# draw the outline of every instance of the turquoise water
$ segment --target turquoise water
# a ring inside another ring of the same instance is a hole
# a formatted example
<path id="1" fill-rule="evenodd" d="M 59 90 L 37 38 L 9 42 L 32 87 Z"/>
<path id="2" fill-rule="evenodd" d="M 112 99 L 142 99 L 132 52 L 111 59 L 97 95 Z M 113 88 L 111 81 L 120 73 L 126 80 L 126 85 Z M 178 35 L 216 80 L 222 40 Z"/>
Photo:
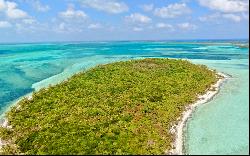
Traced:
<path id="1" fill-rule="evenodd" d="M 188 154 L 249 154 L 249 76 L 248 59 L 234 59 L 229 61 L 208 61 L 204 60 L 202 61 L 198 60 L 193 62 L 205 64 L 220 71 L 227 73 L 233 76 L 223 85 L 219 94 L 210 102 L 199 107 L 192 116 L 193 118 L 188 122 L 186 132 L 187 130 L 186 136 L 185 149 Z"/>
<path id="2" fill-rule="evenodd" d="M 180 58 L 187 59 L 195 63 L 208 65 L 210 67 L 229 74 L 233 76 L 222 86 L 221 92 L 210 102 L 199 107 L 188 122 L 185 134 L 185 150 L 187 154 L 248 154 L 249 142 L 249 103 L 248 99 L 249 95 L 249 48 L 240 48 L 224 41 L 219 44 L 217 40 L 206 44 L 195 41 L 187 43 L 185 42 L 127 42 L 92 42 L 70 43 L 51 43 L 29 44 L 0 44 L 0 115 L 2 115 L 13 102 L 24 95 L 47 85 L 57 83 L 80 71 L 85 70 L 99 64 L 107 63 L 122 60 L 151 57 L 157 57 Z"/>

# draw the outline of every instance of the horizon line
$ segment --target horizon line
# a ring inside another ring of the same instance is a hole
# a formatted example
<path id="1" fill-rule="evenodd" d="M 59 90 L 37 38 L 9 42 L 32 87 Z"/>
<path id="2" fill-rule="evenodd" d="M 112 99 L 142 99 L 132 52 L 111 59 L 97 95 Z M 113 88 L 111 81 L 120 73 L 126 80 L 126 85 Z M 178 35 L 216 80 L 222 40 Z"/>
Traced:
<path id="1" fill-rule="evenodd" d="M 132 40 L 134 39 L 128 40 L 95 40 L 80 40 L 58 41 L 43 41 L 25 42 L 0 42 L 0 46 L 2 44 L 28 44 L 45 43 L 67 43 L 71 42 L 72 43 L 89 42 L 148 42 L 146 41 L 155 42 L 160 41 L 175 42 L 192 41 L 245 41 L 249 42 L 249 38 L 237 38 L 233 39 L 227 38 L 229 39 L 148 39 L 142 40 L 144 39 L 136 40 Z"/>

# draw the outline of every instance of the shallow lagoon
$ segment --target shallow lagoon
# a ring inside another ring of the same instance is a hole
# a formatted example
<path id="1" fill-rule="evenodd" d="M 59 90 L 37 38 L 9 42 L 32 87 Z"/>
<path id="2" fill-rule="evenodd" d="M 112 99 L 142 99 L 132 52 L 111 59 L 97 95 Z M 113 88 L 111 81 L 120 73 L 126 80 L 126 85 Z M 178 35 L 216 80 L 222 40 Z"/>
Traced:
<path id="1" fill-rule="evenodd" d="M 242 60 L 218 61 L 195 60 L 192 62 L 198 63 L 202 63 L 207 65 L 220 71 L 230 74 L 232 77 L 225 82 L 222 87 L 219 94 L 216 95 L 213 100 L 206 104 L 200 106 L 193 114 L 192 119 L 188 122 L 186 132 L 187 130 L 186 136 L 185 149 L 187 154 L 248 154 L 249 152 L 249 92 L 249 76 L 248 59 Z"/>
<path id="2" fill-rule="evenodd" d="M 14 101 L 28 93 L 50 84 L 54 84 L 63 80 L 77 72 L 90 68 L 98 64 L 130 59 L 150 57 L 158 57 L 179 58 L 188 59 L 195 63 L 204 64 L 219 71 L 232 75 L 232 78 L 227 81 L 223 86 L 219 94 L 210 102 L 199 107 L 193 115 L 192 119 L 188 122 L 185 137 L 185 149 L 187 154 L 248 154 L 249 140 L 249 136 L 248 132 L 249 128 L 249 103 L 248 99 L 249 95 L 249 48 L 240 48 L 224 41 L 222 44 L 204 44 L 197 42 L 181 43 L 183 42 L 83 42 L 81 43 L 64 43 L 18 44 L 4 44 L 0 45 L 0 114 L 2 115 L 10 105 Z"/>

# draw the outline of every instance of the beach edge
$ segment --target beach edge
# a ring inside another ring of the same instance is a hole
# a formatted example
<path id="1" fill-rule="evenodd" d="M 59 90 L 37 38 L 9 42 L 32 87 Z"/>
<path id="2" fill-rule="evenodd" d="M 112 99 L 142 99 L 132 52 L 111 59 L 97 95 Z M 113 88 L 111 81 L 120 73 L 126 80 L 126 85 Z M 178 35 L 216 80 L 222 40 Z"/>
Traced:
<path id="1" fill-rule="evenodd" d="M 182 114 L 181 120 L 177 123 L 179 124 L 173 126 L 172 129 L 174 132 L 176 137 L 171 150 L 167 151 L 165 151 L 165 154 L 170 155 L 184 155 L 184 133 L 185 133 L 184 129 L 187 125 L 187 121 L 191 118 L 192 118 L 192 114 L 193 114 L 197 107 L 208 102 L 214 98 L 214 96 L 218 94 L 223 83 L 231 76 L 221 72 L 217 72 L 216 74 L 220 77 L 215 84 L 212 84 L 210 88 L 202 95 L 200 95 L 198 96 L 198 100 L 191 104 L 187 106 L 185 111 Z"/>
<path id="2" fill-rule="evenodd" d="M 199 105 L 209 102 L 219 91 L 221 86 L 221 85 L 231 76 L 221 72 L 217 72 L 216 75 L 221 76 L 217 81 L 216 83 L 211 85 L 211 87 L 207 89 L 206 93 L 198 96 L 199 99 L 195 102 L 187 106 L 185 111 L 182 114 L 181 119 L 178 123 L 178 124 L 172 127 L 176 137 L 174 143 L 173 141 L 173 146 L 171 150 L 165 151 L 165 154 L 172 155 L 181 155 L 185 154 L 183 151 L 184 142 L 184 138 L 183 136 L 187 121 L 191 118 L 192 114 Z M 11 128 L 11 125 L 8 124 L 8 120 L 6 117 L 6 113 L 10 110 L 12 105 L 13 106 L 18 107 L 18 103 L 25 98 L 29 100 L 33 99 L 32 98 L 32 94 L 36 91 L 33 91 L 19 98 L 13 102 L 9 108 L 5 111 L 4 115 L 1 116 L 1 119 L 0 126 L 4 128 Z M 2 146 L 8 144 L 8 143 L 0 138 L 0 154 L 1 152 Z M 43 87 L 47 88 L 49 85 Z M 211 90 L 212 88 L 216 90 Z"/>

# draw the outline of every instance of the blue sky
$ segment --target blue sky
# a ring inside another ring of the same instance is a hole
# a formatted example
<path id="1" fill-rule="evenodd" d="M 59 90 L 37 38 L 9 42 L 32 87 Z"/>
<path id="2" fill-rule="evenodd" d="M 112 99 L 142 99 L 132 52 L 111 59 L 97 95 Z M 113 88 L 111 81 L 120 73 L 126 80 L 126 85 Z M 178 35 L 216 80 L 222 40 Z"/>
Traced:
<path id="1" fill-rule="evenodd" d="M 249 0 L 0 0 L 0 42 L 32 42 L 55 41 L 81 41 L 104 40 L 166 40 L 189 39 L 248 39 L 249 27 Z"/>

